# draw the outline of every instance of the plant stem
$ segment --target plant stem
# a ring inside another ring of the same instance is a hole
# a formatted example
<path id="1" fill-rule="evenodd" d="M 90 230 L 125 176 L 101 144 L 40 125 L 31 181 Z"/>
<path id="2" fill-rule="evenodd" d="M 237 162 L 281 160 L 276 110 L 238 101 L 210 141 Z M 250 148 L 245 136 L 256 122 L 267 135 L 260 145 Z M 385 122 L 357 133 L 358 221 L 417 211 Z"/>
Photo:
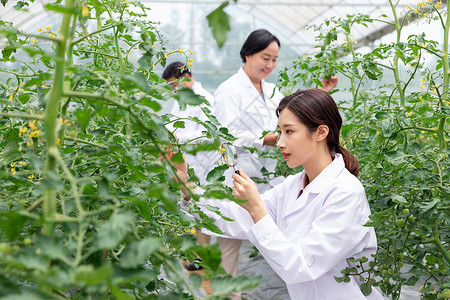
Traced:
<path id="1" fill-rule="evenodd" d="M 439 217 L 435 217 L 434 222 L 434 224 L 432 228 L 432 243 L 436 246 L 437 250 L 441 253 L 447 265 L 450 266 L 450 261 L 449 256 L 446 250 L 442 244 L 440 240 L 438 227 L 437 224 L 437 218 Z"/>
<path id="2" fill-rule="evenodd" d="M 102 144 L 101 144 L 94 142 L 89 141 L 75 137 L 71 137 L 66 135 L 63 137 L 67 140 L 72 140 L 72 141 L 81 143 L 89 145 L 103 149 L 108 149 L 108 147 Z"/>
<path id="3" fill-rule="evenodd" d="M 44 117 L 40 115 L 23 114 L 19 113 L 0 113 L 1 118 L 2 117 L 9 118 L 18 118 L 34 120 L 44 120 Z"/>
<path id="4" fill-rule="evenodd" d="M 44 177 L 48 177 L 50 172 L 57 172 L 57 165 L 55 156 L 50 153 L 58 151 L 57 144 L 57 134 L 56 130 L 57 126 L 57 116 L 59 103 L 64 91 L 64 81 L 66 57 L 66 52 L 72 14 L 68 13 L 64 13 L 61 26 L 60 37 L 57 42 L 55 65 L 55 72 L 53 78 L 53 85 L 49 93 L 45 109 L 45 121 L 47 145 L 47 158 L 44 173 Z M 44 189 L 43 193 L 44 199 L 43 205 L 44 207 L 44 219 L 54 219 L 56 211 L 56 196 L 54 188 L 49 187 Z M 54 223 L 46 222 L 43 227 L 43 230 L 45 234 L 51 235 L 54 227 Z M 65 3 L 66 7 L 73 7 L 74 3 L 74 0 L 66 0 Z"/>
<path id="5" fill-rule="evenodd" d="M 448 57 L 449 45 L 448 46 L 449 40 L 450 20 L 450 16 L 447 15 L 446 20 L 444 31 L 444 38 L 442 58 L 443 74 L 443 79 L 442 102 L 441 100 L 442 105 L 448 105 L 449 93 L 449 61 Z M 438 127 L 436 131 L 439 139 L 439 146 L 441 151 L 446 149 L 446 140 L 444 136 L 444 127 L 446 122 L 446 118 L 444 115 L 439 121 Z M 450 4 L 447 0 L 447 12 L 449 12 Z"/>
<path id="6" fill-rule="evenodd" d="M 399 94 L 400 99 L 400 103 L 403 107 L 405 104 L 405 100 L 404 89 L 401 85 L 401 82 L 399 74 L 399 65 L 398 65 L 400 57 L 397 52 L 398 51 L 395 51 L 394 62 L 393 71 L 396 84 Z M 388 0 L 391 7 L 393 13 L 394 19 L 395 29 L 396 27 L 397 39 L 396 44 L 400 44 L 401 33 L 401 29 L 396 11 L 396 5 L 392 4 L 392 0 Z"/>

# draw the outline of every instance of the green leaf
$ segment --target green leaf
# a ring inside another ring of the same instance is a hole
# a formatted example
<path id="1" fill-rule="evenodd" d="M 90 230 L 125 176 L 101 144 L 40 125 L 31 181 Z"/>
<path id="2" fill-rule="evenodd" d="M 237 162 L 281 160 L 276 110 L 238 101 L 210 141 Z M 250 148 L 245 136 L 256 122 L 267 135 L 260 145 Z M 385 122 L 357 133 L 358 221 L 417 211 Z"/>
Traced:
<path id="1" fill-rule="evenodd" d="M 98 229 L 97 247 L 101 249 L 111 249 L 117 246 L 130 231 L 133 227 L 134 215 L 130 212 L 125 212 L 123 213 L 114 215 L 106 222 L 100 225 Z"/>
<path id="2" fill-rule="evenodd" d="M 152 63 L 153 53 L 150 49 L 150 51 L 145 52 L 142 57 L 139 58 L 138 61 L 139 66 L 144 69 L 152 69 L 153 61 Z"/>
<path id="3" fill-rule="evenodd" d="M 221 189 L 209 189 L 205 191 L 203 195 L 205 198 L 222 199 L 228 199 L 233 198 L 230 193 L 225 190 Z"/>
<path id="4" fill-rule="evenodd" d="M 176 128 L 185 128 L 185 122 L 183 121 L 176 121 L 175 123 L 174 121 L 173 127 Z"/>
<path id="5" fill-rule="evenodd" d="M 207 175 L 206 180 L 209 182 L 214 182 L 218 180 L 222 177 L 224 173 L 229 167 L 228 165 L 220 165 L 211 170 Z"/>
<path id="6" fill-rule="evenodd" d="M 29 6 L 29 4 L 27 2 L 23 1 L 18 1 L 14 7 L 17 10 L 19 10 L 25 6 Z"/>
<path id="7" fill-rule="evenodd" d="M 6 5 L 8 1 L 9 0 L 0 0 L 2 5 L 5 6 L 6 6 Z"/>
<path id="8" fill-rule="evenodd" d="M 36 243 L 39 248 L 40 248 L 43 255 L 51 259 L 64 259 L 65 257 L 65 250 L 63 246 L 59 240 L 54 237 L 52 237 L 41 235 L 36 238 Z"/>
<path id="9" fill-rule="evenodd" d="M 402 196 L 398 195 L 394 195 L 390 198 L 392 198 L 393 202 L 401 204 L 399 203 L 407 203 L 407 200 Z"/>
<path id="10" fill-rule="evenodd" d="M 133 300 L 134 298 L 122 291 L 117 286 L 113 285 L 110 284 L 109 286 L 115 298 L 115 299 L 120 300 Z"/>
<path id="11" fill-rule="evenodd" d="M 219 48 L 221 48 L 225 44 L 227 37 L 227 33 L 231 30 L 230 23 L 230 18 L 228 14 L 224 10 L 225 7 L 228 6 L 229 2 L 225 0 L 221 5 L 206 16 L 208 21 L 208 25 L 211 29 L 212 34 Z"/>
<path id="12" fill-rule="evenodd" d="M 372 290 L 372 286 L 370 282 L 365 282 L 363 283 L 362 283 L 360 287 L 361 291 L 365 297 L 366 296 L 367 296 L 371 294 Z"/>
<path id="13" fill-rule="evenodd" d="M 202 277 L 200 275 L 196 274 L 191 274 L 189 277 L 190 280 L 194 289 L 197 290 L 201 287 L 202 281 Z"/>
<path id="14" fill-rule="evenodd" d="M 25 290 L 25 291 L 20 292 L 20 294 L 11 294 L 0 298 L 2 300 L 48 300 L 48 296 L 41 295 L 36 292 L 33 292 Z"/>
<path id="15" fill-rule="evenodd" d="M 440 202 L 440 199 L 436 198 L 435 197 L 432 201 L 426 202 L 420 206 L 420 210 L 422 213 L 426 213 L 428 212 Z"/>
<path id="16" fill-rule="evenodd" d="M 76 280 L 81 283 L 89 285 L 96 285 L 102 282 L 110 279 L 113 273 L 113 269 L 111 264 L 107 263 L 101 267 L 96 269 L 91 265 L 82 265 L 77 268 L 74 275 Z"/>
<path id="17" fill-rule="evenodd" d="M 77 117 L 79 125 L 80 125 L 82 131 L 85 132 L 90 120 L 91 116 L 91 109 L 77 109 L 75 112 L 75 116 Z"/>
<path id="18" fill-rule="evenodd" d="M 223 277 L 216 277 L 211 280 L 211 286 L 214 291 L 214 295 L 220 295 L 227 294 L 233 292 L 245 290 L 250 289 L 256 287 L 260 284 L 262 280 L 262 276 L 254 277 L 250 278 L 246 276 L 238 276 L 234 277 L 228 276 Z"/>
<path id="19" fill-rule="evenodd" d="M 139 101 L 141 103 L 147 107 L 151 109 L 156 112 L 160 111 L 162 108 L 162 106 L 157 102 L 147 97 L 144 97 L 143 99 Z"/>
<path id="20" fill-rule="evenodd" d="M 17 50 L 15 46 L 10 45 L 6 45 L 3 49 L 2 52 L 3 59 L 9 59 L 11 54 L 14 53 L 16 53 L 16 49 Z"/>
<path id="21" fill-rule="evenodd" d="M 178 90 L 176 95 L 175 96 L 176 99 L 181 103 L 191 105 L 199 105 L 203 103 L 204 102 L 204 98 L 199 95 L 195 94 L 191 89 L 183 88 L 182 88 Z"/>
<path id="22" fill-rule="evenodd" d="M 43 7 L 46 9 L 50 11 L 53 11 L 61 13 L 72 14 L 76 14 L 77 12 L 75 8 L 73 7 L 66 7 L 58 5 L 52 4 L 47 4 Z"/>
<path id="23" fill-rule="evenodd" d="M 3 231 L 6 235 L 9 240 L 15 240 L 23 230 L 23 227 L 26 221 L 26 217 L 15 212 L 4 212 L 0 217 L 0 231 Z"/>
<path id="24" fill-rule="evenodd" d="M 162 244 L 161 240 L 157 238 L 148 238 L 146 239 L 132 242 L 124 251 L 120 258 L 120 265 L 124 268 L 134 268 L 139 266 L 145 264 L 153 252 L 159 249 Z"/>

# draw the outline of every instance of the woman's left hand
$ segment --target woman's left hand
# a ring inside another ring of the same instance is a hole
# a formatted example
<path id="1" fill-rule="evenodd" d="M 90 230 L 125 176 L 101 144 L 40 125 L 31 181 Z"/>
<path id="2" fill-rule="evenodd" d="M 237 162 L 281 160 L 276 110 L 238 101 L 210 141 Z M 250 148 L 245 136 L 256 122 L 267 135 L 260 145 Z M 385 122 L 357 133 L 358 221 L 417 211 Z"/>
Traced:
<path id="1" fill-rule="evenodd" d="M 239 170 L 240 175 L 233 174 L 233 196 L 239 199 L 244 200 L 248 200 L 244 203 L 240 204 L 240 206 L 247 210 L 255 223 L 259 221 L 263 217 L 268 214 L 268 212 L 262 200 L 258 191 L 255 183 L 241 170 Z"/>

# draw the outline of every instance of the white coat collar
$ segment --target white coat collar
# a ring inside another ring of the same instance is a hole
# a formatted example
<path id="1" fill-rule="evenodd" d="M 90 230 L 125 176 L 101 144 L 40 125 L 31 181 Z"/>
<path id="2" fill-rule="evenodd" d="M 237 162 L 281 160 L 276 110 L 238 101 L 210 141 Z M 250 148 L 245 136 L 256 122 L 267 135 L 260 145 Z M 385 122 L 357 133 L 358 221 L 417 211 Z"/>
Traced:
<path id="1" fill-rule="evenodd" d="M 303 193 L 291 207 L 287 207 L 286 215 L 293 213 L 301 209 L 308 203 L 314 200 L 314 198 L 322 192 L 326 190 L 334 183 L 336 178 L 342 171 L 345 167 L 345 163 L 344 162 L 341 154 L 335 154 L 334 160 L 311 182 L 305 187 L 304 182 L 305 171 L 302 172 L 299 177 L 300 183 L 300 190 L 303 189 Z M 292 189 L 290 197 L 297 197 L 299 190 Z"/>
<path id="2" fill-rule="evenodd" d="M 260 96 L 256 88 L 251 81 L 249 77 L 241 66 L 237 73 L 239 82 L 244 86 L 246 86 L 250 88 L 257 98 L 264 102 L 264 101 Z M 265 101 L 268 101 L 272 97 L 274 90 L 273 92 L 274 87 L 264 81 L 266 80 L 261 80 L 261 85 L 264 96 Z"/>
<path id="3" fill-rule="evenodd" d="M 191 88 L 191 89 L 195 94 L 196 92 L 196 90 L 198 90 L 202 88 L 202 86 L 200 82 L 196 81 L 195 80 Z"/>
<path id="4" fill-rule="evenodd" d="M 328 188 L 328 186 L 332 184 L 334 180 L 338 175 L 345 168 L 345 164 L 342 155 L 335 152 L 333 161 L 311 182 L 306 186 L 305 191 L 312 193 L 319 193 L 324 190 Z M 304 174 L 303 172 L 302 181 L 302 187 L 303 185 L 303 178 Z"/>

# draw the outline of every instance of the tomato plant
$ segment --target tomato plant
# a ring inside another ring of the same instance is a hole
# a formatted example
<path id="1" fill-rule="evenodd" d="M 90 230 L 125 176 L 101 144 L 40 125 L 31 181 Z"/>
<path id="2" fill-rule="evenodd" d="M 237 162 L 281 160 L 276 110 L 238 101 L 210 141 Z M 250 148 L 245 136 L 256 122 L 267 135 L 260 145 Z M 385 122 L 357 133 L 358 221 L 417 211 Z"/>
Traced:
<path id="1" fill-rule="evenodd" d="M 187 65 L 192 50 L 168 49 L 155 24 L 147 20 L 148 8 L 138 1 L 89 1 L 67 0 L 44 5 L 60 24 L 58 29 L 44 23 L 33 32 L 24 32 L 13 27 L 11 23 L 0 21 L 0 35 L 5 42 L 0 63 L 0 118 L 1 167 L 0 172 L 0 298 L 53 299 L 77 298 L 82 299 L 110 298 L 123 299 L 165 299 L 172 297 L 194 299 L 202 279 L 197 275 L 185 276 L 179 261 L 201 258 L 214 290 L 213 298 L 228 292 L 252 287 L 260 283 L 258 278 L 213 276 L 224 273 L 220 266 L 220 253 L 216 246 L 197 246 L 191 233 L 202 227 L 218 232 L 211 218 L 204 217 L 202 221 L 195 220 L 179 208 L 181 193 L 173 163 L 183 161 L 180 150 L 194 154 L 199 151 L 216 151 L 222 139 L 231 139 L 225 128 L 221 128 L 208 109 L 203 110 L 210 120 L 200 123 L 205 127 L 204 136 L 211 141 L 190 145 L 178 145 L 171 132 L 166 129 L 169 117 L 160 113 L 162 103 L 173 98 L 183 105 L 200 105 L 204 100 L 186 88 L 174 93 L 154 71 L 156 64 L 164 66 L 168 56 L 175 52 L 185 54 Z M 206 192 L 222 198 L 230 194 L 213 184 Z M 194 202 L 189 209 L 201 215 Z M 168 153 L 172 151 L 178 152 L 169 161 Z M 28 2 L 20 1 L 19 6 L 26 6 Z"/>

